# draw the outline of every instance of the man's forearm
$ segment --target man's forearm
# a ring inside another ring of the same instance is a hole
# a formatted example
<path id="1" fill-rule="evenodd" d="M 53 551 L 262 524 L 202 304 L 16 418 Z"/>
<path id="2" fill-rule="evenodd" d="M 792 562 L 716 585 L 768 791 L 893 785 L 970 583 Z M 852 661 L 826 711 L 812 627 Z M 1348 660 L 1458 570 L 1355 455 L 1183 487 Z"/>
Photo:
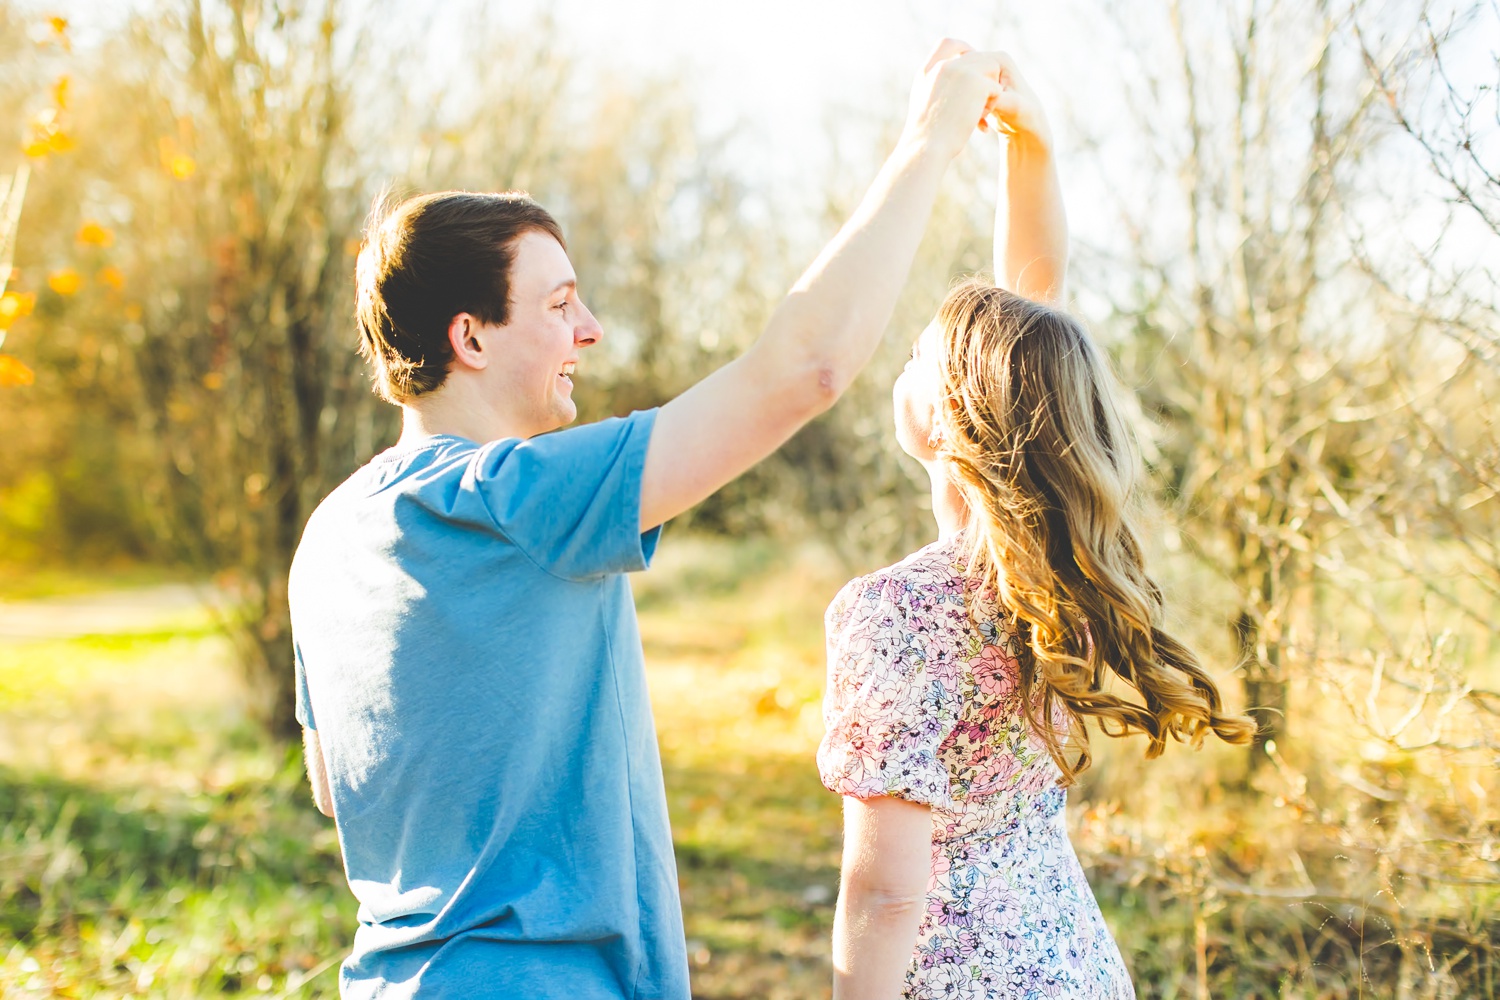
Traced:
<path id="1" fill-rule="evenodd" d="M 1062 301 L 1068 256 L 1068 228 L 1055 160 L 1048 144 L 1023 135 L 1007 142 L 996 213 L 995 236 L 996 281 L 1001 286 L 1033 300 L 1051 303 Z"/>
<path id="2" fill-rule="evenodd" d="M 828 406 L 871 358 L 891 317 L 924 232 L 950 156 L 923 143 L 903 142 L 888 158 L 855 213 L 793 287 L 751 351 L 784 367 L 806 365 L 819 372 L 829 393 Z"/>

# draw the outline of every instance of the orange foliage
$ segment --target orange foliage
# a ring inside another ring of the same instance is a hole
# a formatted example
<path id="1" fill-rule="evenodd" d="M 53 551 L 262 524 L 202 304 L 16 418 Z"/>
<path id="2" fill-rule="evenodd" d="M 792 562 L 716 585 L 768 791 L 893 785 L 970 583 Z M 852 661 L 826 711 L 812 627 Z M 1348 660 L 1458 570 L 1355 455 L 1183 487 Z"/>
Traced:
<path id="1" fill-rule="evenodd" d="M 6 388 L 33 385 L 36 376 L 32 370 L 18 359 L 9 355 L 0 354 L 0 387 Z"/>
<path id="2" fill-rule="evenodd" d="M 0 329 L 6 328 L 12 323 L 27 316 L 33 311 L 35 304 L 35 295 L 30 293 L 21 293 L 12 291 L 0 296 Z"/>
<path id="3" fill-rule="evenodd" d="M 185 180 L 191 177 L 196 169 L 196 161 L 190 156 L 180 150 L 176 142 L 169 136 L 164 136 L 159 139 L 159 152 L 161 165 L 177 180 Z"/>
<path id="4" fill-rule="evenodd" d="M 89 220 L 80 227 L 76 237 L 78 242 L 88 245 L 103 247 L 111 246 L 114 241 L 114 232 L 95 221 Z"/>
<path id="5" fill-rule="evenodd" d="M 55 293 L 62 296 L 70 296 L 76 294 L 82 286 L 82 277 L 77 271 L 71 268 L 65 268 L 52 272 L 48 277 L 48 286 Z"/>

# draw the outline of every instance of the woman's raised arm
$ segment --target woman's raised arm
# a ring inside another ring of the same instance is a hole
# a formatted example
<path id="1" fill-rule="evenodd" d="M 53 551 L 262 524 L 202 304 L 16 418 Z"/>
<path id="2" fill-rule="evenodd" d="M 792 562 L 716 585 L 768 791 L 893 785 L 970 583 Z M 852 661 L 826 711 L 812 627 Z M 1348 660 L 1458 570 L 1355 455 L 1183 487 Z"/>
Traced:
<path id="1" fill-rule="evenodd" d="M 1001 94 L 991 102 L 995 116 L 1007 140 L 1000 170 L 1000 191 L 996 208 L 994 244 L 996 284 L 1035 301 L 1055 306 L 1063 301 L 1068 253 L 1068 227 L 1055 163 L 1051 131 L 1036 96 L 1008 56 L 1002 55 Z"/>

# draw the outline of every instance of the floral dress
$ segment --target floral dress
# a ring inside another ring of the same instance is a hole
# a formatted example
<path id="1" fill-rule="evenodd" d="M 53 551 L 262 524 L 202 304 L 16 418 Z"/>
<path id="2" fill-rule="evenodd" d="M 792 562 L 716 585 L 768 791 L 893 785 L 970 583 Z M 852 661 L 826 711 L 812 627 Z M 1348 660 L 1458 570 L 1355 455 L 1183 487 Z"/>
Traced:
<path id="1" fill-rule="evenodd" d="M 1132 983 L 1069 841 L 1064 820 L 1065 790 L 1058 786 L 1059 771 L 1041 743 L 1030 736 L 1018 691 L 1018 655 L 1022 648 L 1010 618 L 1000 611 L 993 594 L 980 593 L 963 572 L 963 542 L 958 538 L 931 544 L 887 569 L 851 581 L 837 596 L 826 614 L 830 671 L 824 709 L 826 733 L 817 753 L 822 782 L 835 793 L 861 798 L 894 796 L 933 807 L 932 873 L 904 996 L 910 998 L 1077 1000 L 1134 998 Z"/>

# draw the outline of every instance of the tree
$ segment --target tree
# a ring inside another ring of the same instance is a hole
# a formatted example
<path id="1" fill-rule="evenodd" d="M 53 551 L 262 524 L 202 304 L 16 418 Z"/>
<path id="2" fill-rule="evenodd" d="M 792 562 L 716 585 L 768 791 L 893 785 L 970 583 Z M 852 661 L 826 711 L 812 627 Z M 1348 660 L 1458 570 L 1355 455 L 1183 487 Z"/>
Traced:
<path id="1" fill-rule="evenodd" d="M 1250 757 L 1252 769 L 1266 758 L 1261 748 L 1282 734 L 1288 711 L 1289 634 L 1295 614 L 1317 598 L 1318 555 L 1349 528 L 1351 508 L 1343 492 L 1375 424 L 1392 406 L 1378 360 L 1388 348 L 1382 328 L 1360 305 L 1362 290 L 1350 273 L 1342 220 L 1351 209 L 1351 178 L 1371 148 L 1374 89 L 1353 73 L 1345 14 L 1324 3 L 1297 7 L 1249 0 L 1210 10 L 1173 1 L 1160 12 L 1172 44 L 1173 78 L 1149 70 L 1131 92 L 1138 121 L 1149 138 L 1160 187 L 1126 214 L 1133 241 L 1126 266 L 1137 279 L 1115 295 L 1114 308 L 1131 333 L 1120 356 L 1161 427 L 1150 467 L 1186 543 L 1231 586 L 1236 607 L 1230 626 L 1240 658 L 1245 702 L 1261 725 Z"/>
<path id="2" fill-rule="evenodd" d="M 124 37 L 112 41 L 93 80 L 91 159 L 99 202 L 119 218 L 123 284 L 132 294 L 123 322 L 115 322 L 123 397 L 135 418 L 144 503 L 163 549 L 217 578 L 231 596 L 224 616 L 251 691 L 251 714 L 280 735 L 295 731 L 286 580 L 306 516 L 326 492 L 372 451 L 380 419 L 353 351 L 351 251 L 366 185 L 348 136 L 350 54 L 338 1 L 288 6 L 269 0 L 196 0 L 182 8 L 134 20 Z"/>

